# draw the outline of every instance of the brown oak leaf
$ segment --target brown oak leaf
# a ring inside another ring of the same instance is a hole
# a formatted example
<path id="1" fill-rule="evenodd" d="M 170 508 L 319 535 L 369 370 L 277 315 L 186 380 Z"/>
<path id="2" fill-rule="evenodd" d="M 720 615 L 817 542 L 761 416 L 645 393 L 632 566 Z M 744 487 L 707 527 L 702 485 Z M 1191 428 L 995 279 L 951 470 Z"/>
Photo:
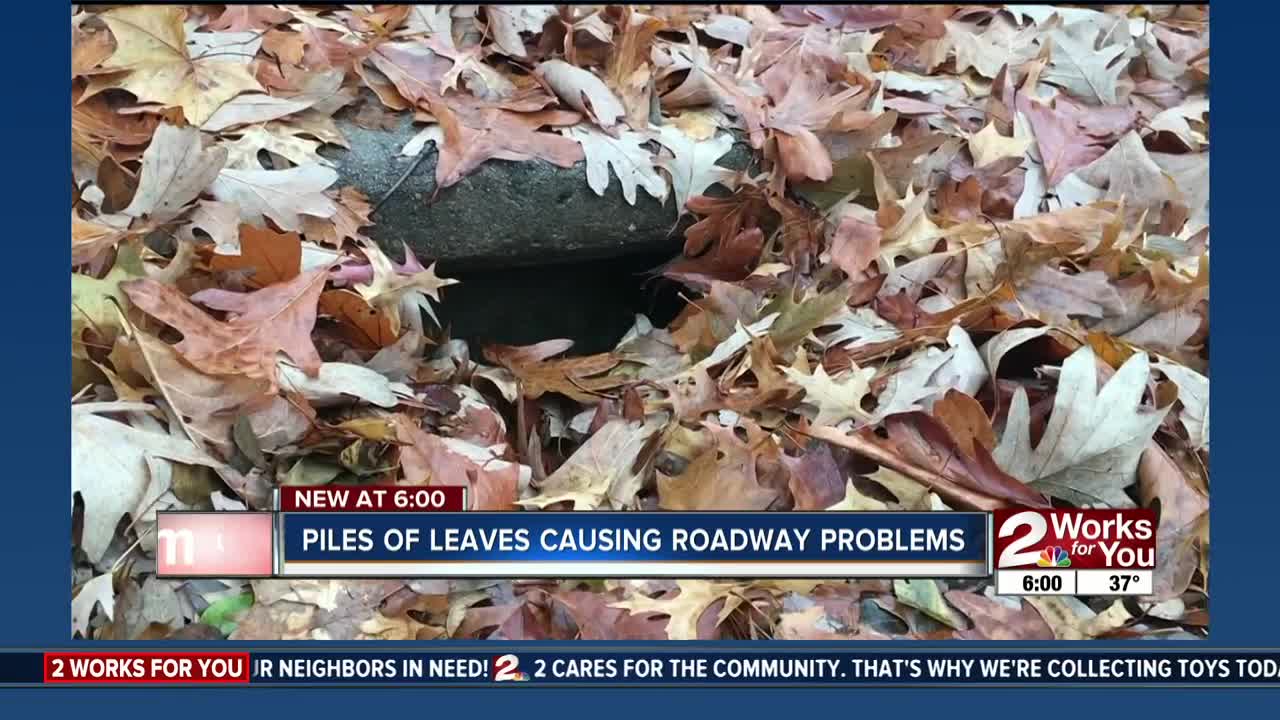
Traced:
<path id="1" fill-rule="evenodd" d="M 542 360 L 537 353 L 530 354 L 527 348 L 497 345 L 490 345 L 483 349 L 484 356 L 489 360 L 508 368 L 520 381 L 522 395 L 533 400 L 548 392 L 557 392 L 581 402 L 595 402 L 602 391 L 625 384 L 625 379 L 598 376 L 616 366 L 621 361 L 614 354 L 607 353 L 555 360 Z M 562 341 L 545 341 L 534 348 L 555 343 L 550 355 L 561 352 L 569 346 Z"/>
<path id="2" fill-rule="evenodd" d="M 486 448 L 454 438 L 444 438 L 427 432 L 406 416 L 397 414 L 392 420 L 397 440 L 403 444 L 400 453 L 400 462 L 405 474 L 401 484 L 412 485 L 464 485 L 468 488 L 467 497 L 470 510 L 510 510 L 514 508 L 522 472 L 527 473 L 529 469 L 497 457 Z"/>
<path id="3" fill-rule="evenodd" d="M 228 321 L 219 321 L 198 308 L 176 288 L 148 278 L 122 283 L 122 288 L 137 307 L 183 333 L 184 339 L 175 346 L 186 360 L 206 373 L 265 378 L 275 385 L 277 374 L 277 352 L 284 351 L 297 366 L 313 376 L 318 374 L 322 361 L 310 337 L 315 323 L 317 303 L 327 276 L 327 269 L 319 269 L 298 276 L 290 281 L 273 285 L 248 293 L 206 290 L 192 297 L 206 306 L 234 314 Z"/>
<path id="4" fill-rule="evenodd" d="M 584 159 L 582 147 L 577 141 L 561 135 L 537 131 L 544 125 L 557 126 L 573 124 L 580 116 L 565 111 L 549 110 L 527 113 L 518 113 L 495 107 L 464 115 L 456 113 L 443 104 L 432 104 L 432 110 L 441 124 L 443 135 L 436 172 L 438 187 L 452 186 L 488 159 L 519 161 L 541 159 L 565 169 Z"/>

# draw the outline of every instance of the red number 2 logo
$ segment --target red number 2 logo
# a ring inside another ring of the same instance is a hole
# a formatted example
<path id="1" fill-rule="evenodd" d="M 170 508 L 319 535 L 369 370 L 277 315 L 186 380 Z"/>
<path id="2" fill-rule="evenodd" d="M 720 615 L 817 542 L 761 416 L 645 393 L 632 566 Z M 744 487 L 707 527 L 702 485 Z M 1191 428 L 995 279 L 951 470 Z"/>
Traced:
<path id="1" fill-rule="evenodd" d="M 493 664 L 494 675 L 492 679 L 496 682 L 505 681 L 516 681 L 518 677 L 519 660 L 517 656 L 513 654 L 505 654 L 494 659 Z"/>
<path id="2" fill-rule="evenodd" d="M 1013 567 L 1036 564 L 1039 554 L 1037 550 L 1024 551 L 1024 549 L 1040 542 L 1046 536 L 1048 528 L 1044 515 L 1031 511 L 1024 511 L 1011 516 L 1004 521 L 998 531 L 998 537 L 1003 538 L 1016 534 L 1019 527 L 1028 526 L 1030 531 L 1020 538 L 1013 540 L 1003 549 L 997 562 L 997 567 Z"/>

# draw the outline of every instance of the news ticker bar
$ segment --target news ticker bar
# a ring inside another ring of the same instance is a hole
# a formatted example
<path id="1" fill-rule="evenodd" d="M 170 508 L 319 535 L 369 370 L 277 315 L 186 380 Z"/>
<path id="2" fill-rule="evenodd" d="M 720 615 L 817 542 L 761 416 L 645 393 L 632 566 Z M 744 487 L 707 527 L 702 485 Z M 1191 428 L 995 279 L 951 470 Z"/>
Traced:
<path id="1" fill-rule="evenodd" d="M 505 577 L 509 578 L 670 577 L 675 578 L 986 577 L 994 571 L 1000 594 L 1146 595 L 1152 592 L 1156 544 L 1154 511 L 1143 509 L 1000 509 L 993 513 L 949 512 L 466 512 L 467 494 L 463 487 L 324 486 L 280 488 L 271 512 L 162 512 L 158 514 L 157 576 L 169 578 L 214 577 Z"/>
<path id="2" fill-rule="evenodd" d="M 587 577 L 977 577 L 990 575 L 990 516 L 984 513 L 824 512 L 755 513 L 719 512 L 460 512 L 466 494 L 435 493 L 441 488 L 285 488 L 277 500 L 277 512 L 158 512 L 157 573 L 159 577 Z"/>
<path id="3" fill-rule="evenodd" d="M 496 645 L 494 650 L 366 651 L 258 651 L 178 652 L 174 651 L 0 652 L 0 686 L 115 685 L 332 686 L 478 686 L 496 685 L 673 686 L 685 685 L 782 686 L 793 685 L 882 686 L 1006 685 L 1021 686 L 1280 686 L 1280 651 L 1231 649 L 1087 651 L 1036 649 L 1014 651 L 958 650 L 835 651 L 798 649 L 739 650 L 702 648 L 679 651 L 636 649 L 600 650 L 506 649 Z"/>

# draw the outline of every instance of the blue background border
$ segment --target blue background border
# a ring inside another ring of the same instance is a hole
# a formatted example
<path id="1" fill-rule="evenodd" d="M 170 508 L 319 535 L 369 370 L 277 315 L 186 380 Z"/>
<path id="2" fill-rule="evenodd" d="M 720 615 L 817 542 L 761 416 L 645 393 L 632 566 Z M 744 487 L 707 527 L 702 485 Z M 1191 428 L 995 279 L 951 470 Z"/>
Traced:
<path id="1" fill-rule="evenodd" d="M 1017 689 L 880 690 L 876 689 L 842 690 L 806 689 L 789 693 L 771 689 L 660 689 L 656 688 L 551 690 L 504 688 L 473 690 L 378 689 L 376 711 L 369 703 L 369 694 L 345 690 L 290 689 L 226 690 L 184 689 L 110 690 L 77 688 L 61 691 L 38 689 L 11 691 L 2 699 L 23 718 L 46 712 L 51 708 L 92 711 L 96 717 L 132 717 L 140 713 L 195 719 L 225 720 L 228 716 L 261 717 L 306 717 L 309 710 L 322 707 L 326 718 L 369 717 L 396 717 L 397 711 L 410 710 L 415 718 L 427 715 L 472 718 L 524 718 L 529 716 L 636 718 L 672 720 L 738 717 L 769 719 L 838 717 L 930 718 L 950 720 L 959 717 L 1033 717 L 1037 720 L 1072 719 L 1096 715 L 1103 717 L 1222 717 L 1222 711 L 1251 710 L 1274 694 L 1268 690 L 1224 690 L 1209 692 L 1199 689 L 1111 690 L 1092 688 L 1073 691 Z"/>
<path id="2" fill-rule="evenodd" d="M 5 476 L 0 483 L 0 645 L 68 647 L 68 504 L 69 446 L 67 296 L 67 184 L 69 117 L 66 85 L 69 74 L 66 4 L 35 2 L 5 20 L 11 31 L 0 48 L 10 72 L 4 86 L 10 100 L 0 118 L 8 171 L 3 175 L 8 203 L 7 351 L 0 354 L 5 406 Z M 1218 424 L 1214 437 L 1210 646 L 1280 646 L 1280 629 L 1270 608 L 1280 591 L 1280 578 L 1266 560 L 1280 512 L 1280 482 L 1270 450 L 1277 446 L 1273 407 L 1280 407 L 1280 388 L 1273 366 L 1277 351 L 1269 274 L 1280 268 L 1280 241 L 1272 228 L 1280 167 L 1274 149 L 1280 106 L 1274 86 L 1276 36 L 1280 31 L 1280 5 L 1221 0 L 1213 5 L 1214 61 L 1218 64 L 1212 174 L 1219 253 L 1215 259 L 1213 398 Z M 1208 715 L 1235 699 L 1256 702 L 1261 691 L 1108 690 L 1070 691 L 1009 689 L 928 691 L 840 690 L 806 691 L 804 705 L 774 690 L 622 690 L 452 691 L 431 693 L 431 705 L 423 705 L 425 691 L 379 691 L 378 715 L 402 709 L 434 713 L 528 713 L 533 704 L 550 703 L 559 713 L 643 714 L 647 717 L 717 715 L 739 708 L 765 713 L 816 715 L 838 701 L 841 713 L 940 711 L 950 717 L 971 707 L 973 712 L 1024 711 L 1048 718 L 1106 708 L 1112 712 Z M 306 699 L 337 715 L 347 712 L 366 716 L 371 707 L 350 690 L 68 690 L 10 690 L 2 700 L 15 710 L 90 706 L 98 714 L 164 712 L 186 717 L 226 717 L 242 698 L 253 715 L 276 716 L 305 712 Z M 171 698 L 174 704 L 163 708 L 142 703 Z"/>

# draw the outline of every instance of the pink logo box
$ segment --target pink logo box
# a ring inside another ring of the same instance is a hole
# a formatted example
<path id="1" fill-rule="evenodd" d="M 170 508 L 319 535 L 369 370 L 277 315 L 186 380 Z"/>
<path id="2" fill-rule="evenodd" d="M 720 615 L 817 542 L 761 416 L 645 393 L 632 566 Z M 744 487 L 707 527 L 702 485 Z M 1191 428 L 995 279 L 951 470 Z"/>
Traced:
<path id="1" fill-rule="evenodd" d="M 157 517 L 157 577 L 264 577 L 273 575 L 274 548 L 273 535 L 274 531 L 273 512 L 158 512 Z"/>

